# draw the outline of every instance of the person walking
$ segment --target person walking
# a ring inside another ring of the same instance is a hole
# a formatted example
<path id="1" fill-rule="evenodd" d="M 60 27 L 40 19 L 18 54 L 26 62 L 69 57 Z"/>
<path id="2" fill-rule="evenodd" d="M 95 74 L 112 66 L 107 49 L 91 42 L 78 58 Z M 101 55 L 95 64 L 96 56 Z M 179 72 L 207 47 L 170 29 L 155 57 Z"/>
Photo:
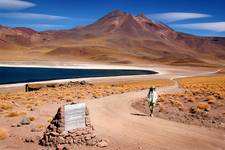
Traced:
<path id="1" fill-rule="evenodd" d="M 150 116 L 153 117 L 153 110 L 155 105 L 157 101 L 158 95 L 156 91 L 156 88 L 153 86 L 152 85 L 149 89 L 148 96 L 147 94 L 147 99 L 149 107 L 150 112 Z"/>

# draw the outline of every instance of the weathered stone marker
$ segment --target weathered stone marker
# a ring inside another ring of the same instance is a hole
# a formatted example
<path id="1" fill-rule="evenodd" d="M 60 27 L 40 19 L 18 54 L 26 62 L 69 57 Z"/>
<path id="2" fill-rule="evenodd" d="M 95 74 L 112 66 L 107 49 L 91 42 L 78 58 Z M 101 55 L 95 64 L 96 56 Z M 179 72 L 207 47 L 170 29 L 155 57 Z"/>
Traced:
<path id="1" fill-rule="evenodd" d="M 43 137 L 39 141 L 41 145 L 46 146 L 56 146 L 64 144 L 70 144 L 68 145 L 74 144 L 78 145 L 101 146 L 102 142 L 105 142 L 96 137 L 93 126 L 91 124 L 89 116 L 89 113 L 85 103 L 75 103 L 77 104 L 72 103 L 72 104 L 65 105 L 59 108 L 55 116 L 48 127 L 44 133 Z"/>
<path id="2" fill-rule="evenodd" d="M 85 117 L 86 107 L 85 103 L 77 103 L 79 104 L 65 105 L 64 107 L 65 113 L 64 111 L 65 119 L 65 131 L 68 131 L 74 129 L 81 128 L 85 128 L 86 126 L 85 121 Z"/>

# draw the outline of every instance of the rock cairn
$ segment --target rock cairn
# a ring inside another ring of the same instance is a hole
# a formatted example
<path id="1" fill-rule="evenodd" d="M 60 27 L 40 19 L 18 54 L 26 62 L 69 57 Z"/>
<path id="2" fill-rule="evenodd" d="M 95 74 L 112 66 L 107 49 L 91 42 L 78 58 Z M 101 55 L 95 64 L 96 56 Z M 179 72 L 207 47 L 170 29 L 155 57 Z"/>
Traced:
<path id="1" fill-rule="evenodd" d="M 65 126 L 64 119 L 64 107 L 60 107 L 57 112 L 57 113 L 51 122 L 47 129 L 44 133 L 43 138 L 39 141 L 41 145 L 46 146 L 51 146 L 56 147 L 59 145 L 69 144 L 70 145 L 74 144 L 79 145 L 98 146 L 104 140 L 100 140 L 96 138 L 96 135 L 95 135 L 93 126 L 92 126 L 90 121 L 88 109 L 86 107 L 86 118 L 85 116 L 86 122 L 86 127 L 84 128 L 79 128 L 68 131 L 64 131 Z"/>

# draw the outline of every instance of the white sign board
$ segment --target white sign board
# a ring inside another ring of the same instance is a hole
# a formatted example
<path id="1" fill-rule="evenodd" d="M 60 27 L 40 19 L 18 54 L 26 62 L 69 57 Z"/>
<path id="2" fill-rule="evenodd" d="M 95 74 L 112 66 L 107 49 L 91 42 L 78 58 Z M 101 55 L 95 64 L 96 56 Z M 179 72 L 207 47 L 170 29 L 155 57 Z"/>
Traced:
<path id="1" fill-rule="evenodd" d="M 64 106 L 65 122 L 65 131 L 67 131 L 78 128 L 84 128 L 86 126 L 85 123 L 85 113 L 86 107 L 85 103 L 77 103 L 79 104 L 66 105 Z"/>

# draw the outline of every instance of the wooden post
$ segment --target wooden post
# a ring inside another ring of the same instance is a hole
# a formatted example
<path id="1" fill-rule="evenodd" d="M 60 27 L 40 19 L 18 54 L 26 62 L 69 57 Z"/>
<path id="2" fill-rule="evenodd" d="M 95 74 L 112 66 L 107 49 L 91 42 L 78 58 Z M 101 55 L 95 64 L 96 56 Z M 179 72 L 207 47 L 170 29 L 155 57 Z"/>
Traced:
<path id="1" fill-rule="evenodd" d="M 25 92 L 28 92 L 28 84 L 25 84 Z"/>

